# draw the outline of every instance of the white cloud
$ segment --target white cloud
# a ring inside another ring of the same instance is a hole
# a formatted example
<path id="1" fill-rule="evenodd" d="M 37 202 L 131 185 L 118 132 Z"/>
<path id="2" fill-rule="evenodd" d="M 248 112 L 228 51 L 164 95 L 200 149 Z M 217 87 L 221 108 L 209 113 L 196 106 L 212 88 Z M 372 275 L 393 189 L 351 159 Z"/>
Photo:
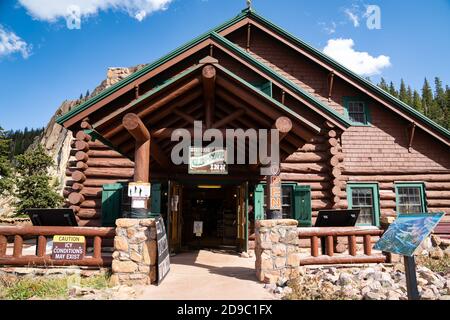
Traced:
<path id="1" fill-rule="evenodd" d="M 368 76 L 380 74 L 383 69 L 391 66 L 390 57 L 382 55 L 375 57 L 366 52 L 359 52 L 354 50 L 355 42 L 351 39 L 344 39 L 340 38 L 338 39 L 330 39 L 323 51 L 323 52 L 358 74 L 364 76 Z"/>
<path id="2" fill-rule="evenodd" d="M 68 9 L 72 6 L 77 6 L 79 9 L 80 18 L 85 18 L 97 14 L 99 11 L 114 10 L 122 11 L 127 13 L 132 17 L 140 21 L 150 14 L 156 11 L 166 10 L 168 6 L 173 0 L 56 0 L 19 0 L 19 2 L 33 18 L 44 21 L 53 22 L 69 15 Z"/>
<path id="3" fill-rule="evenodd" d="M 333 21 L 328 25 L 324 22 L 319 22 L 319 25 L 322 27 L 323 31 L 330 35 L 335 33 L 337 28 L 337 24 Z"/>
<path id="4" fill-rule="evenodd" d="M 354 27 L 359 27 L 360 23 L 359 22 L 359 17 L 358 13 L 350 9 L 347 9 L 344 11 L 350 21 L 353 23 Z"/>
<path id="5" fill-rule="evenodd" d="M 30 56 L 32 47 L 29 45 L 22 39 L 13 32 L 7 30 L 0 24 L 0 58 L 8 55 L 16 53 L 20 53 L 25 60 Z"/>

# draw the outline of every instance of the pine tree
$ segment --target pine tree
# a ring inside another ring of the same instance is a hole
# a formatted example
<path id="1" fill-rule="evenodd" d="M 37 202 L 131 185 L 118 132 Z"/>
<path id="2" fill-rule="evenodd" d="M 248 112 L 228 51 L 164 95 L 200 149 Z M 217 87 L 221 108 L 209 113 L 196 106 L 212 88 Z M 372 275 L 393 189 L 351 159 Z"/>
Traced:
<path id="1" fill-rule="evenodd" d="M 386 81 L 382 76 L 380 82 L 378 85 L 380 88 L 387 92 L 389 92 L 389 87 Z"/>
<path id="2" fill-rule="evenodd" d="M 424 110 L 422 106 L 422 99 L 418 91 L 416 90 L 414 90 L 413 96 L 412 105 L 416 110 L 422 113 L 424 113 Z"/>
<path id="3" fill-rule="evenodd" d="M 391 80 L 389 87 L 389 93 L 395 97 L 399 98 L 397 97 L 399 96 L 398 92 L 395 87 L 394 83 Z"/>
<path id="4" fill-rule="evenodd" d="M 407 93 L 407 101 L 406 103 L 411 106 L 412 106 L 413 102 L 413 95 L 411 86 L 408 86 Z"/>
<path id="5" fill-rule="evenodd" d="M 84 98 L 86 99 L 84 100 L 87 100 L 90 94 L 89 90 L 87 90 L 87 91 Z"/>
<path id="6" fill-rule="evenodd" d="M 431 109 L 433 102 L 433 95 L 432 90 L 427 79 L 425 77 L 424 84 L 422 90 L 422 105 L 425 115 L 429 116 L 429 110 Z"/>
<path id="7" fill-rule="evenodd" d="M 12 170 L 11 164 L 9 160 L 10 148 L 10 144 L 11 140 L 8 138 L 6 133 L 2 127 L 0 127 L 0 196 L 11 190 L 12 184 L 11 176 Z"/>
<path id="8" fill-rule="evenodd" d="M 450 130 L 450 88 L 447 84 L 446 89 L 446 106 L 444 114 L 445 114 L 445 121 L 444 126 L 448 129 Z"/>
<path id="9" fill-rule="evenodd" d="M 46 152 L 40 143 L 34 150 L 29 150 L 22 155 L 17 156 L 16 160 L 17 160 L 15 180 L 16 183 L 15 194 L 18 200 L 16 203 L 16 212 L 21 215 L 27 208 L 55 208 L 62 204 L 62 198 L 55 190 L 55 186 L 51 186 L 51 178 L 48 173 L 48 168 L 53 165 L 52 159 Z"/>
<path id="10" fill-rule="evenodd" d="M 402 102 L 407 103 L 408 98 L 407 97 L 407 91 L 405 83 L 403 79 L 401 79 L 401 82 L 399 94 L 399 98 Z"/>

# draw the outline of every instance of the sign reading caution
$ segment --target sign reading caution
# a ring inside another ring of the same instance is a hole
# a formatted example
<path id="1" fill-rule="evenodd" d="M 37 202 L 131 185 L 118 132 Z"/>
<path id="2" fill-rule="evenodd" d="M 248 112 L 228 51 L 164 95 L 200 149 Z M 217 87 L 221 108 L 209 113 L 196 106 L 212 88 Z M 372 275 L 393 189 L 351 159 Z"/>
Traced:
<path id="1" fill-rule="evenodd" d="M 55 235 L 53 238 L 52 259 L 57 260 L 81 260 L 84 258 L 86 245 L 86 241 L 84 236 L 59 235 Z"/>

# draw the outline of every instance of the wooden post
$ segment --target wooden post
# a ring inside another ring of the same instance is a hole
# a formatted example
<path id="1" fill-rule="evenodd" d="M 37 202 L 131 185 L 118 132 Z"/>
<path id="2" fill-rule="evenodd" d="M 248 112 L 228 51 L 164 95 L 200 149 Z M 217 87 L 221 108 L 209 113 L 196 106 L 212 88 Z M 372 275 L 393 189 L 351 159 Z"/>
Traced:
<path id="1" fill-rule="evenodd" d="M 216 72 L 216 68 L 212 65 L 207 65 L 203 68 L 202 73 L 203 90 L 204 96 L 205 111 L 206 129 L 210 129 L 214 121 L 214 100 L 215 90 Z"/>
<path id="2" fill-rule="evenodd" d="M 327 236 L 326 239 L 326 255 L 330 256 L 330 257 L 334 255 L 334 237 L 332 236 Z"/>
<path id="3" fill-rule="evenodd" d="M 311 239 L 311 254 L 313 257 L 317 257 L 319 256 L 319 252 L 318 248 L 319 244 L 319 238 L 316 236 L 312 236 Z"/>
<path id="4" fill-rule="evenodd" d="M 411 300 L 420 300 L 420 295 L 418 291 L 417 282 L 416 269 L 416 265 L 414 256 L 410 257 L 406 256 L 404 256 L 404 262 L 406 279 L 407 289 L 408 299 Z"/>
<path id="5" fill-rule="evenodd" d="M 356 256 L 357 254 L 357 249 L 356 236 L 352 235 L 353 236 L 348 236 L 348 242 L 349 252 L 351 256 Z"/>
<path id="6" fill-rule="evenodd" d="M 101 254 L 102 238 L 99 236 L 95 236 L 94 238 L 93 251 L 94 249 L 93 255 L 94 259 L 99 259 L 101 258 Z"/>
<path id="7" fill-rule="evenodd" d="M 123 119 L 123 125 L 128 132 L 133 136 L 136 141 L 135 150 L 135 165 L 134 182 L 149 182 L 150 162 L 150 139 L 151 137 L 149 132 L 140 118 L 136 114 L 130 113 L 125 115 Z"/>
<path id="8" fill-rule="evenodd" d="M 38 236 L 37 250 L 38 248 L 37 255 L 39 257 L 41 257 L 45 256 L 46 252 L 46 250 L 47 240 L 45 236 Z"/>
<path id="9" fill-rule="evenodd" d="M 370 256 L 372 252 L 371 237 L 370 235 L 364 235 L 364 241 L 363 239 L 364 247 L 364 254 Z"/>
<path id="10" fill-rule="evenodd" d="M 21 257 L 22 255 L 23 244 L 23 240 L 22 236 L 18 235 L 15 235 L 14 238 L 13 256 L 14 257 Z"/>
<path id="11" fill-rule="evenodd" d="M 0 257 L 2 257 L 6 255 L 7 245 L 7 237 L 2 235 L 0 235 Z"/>

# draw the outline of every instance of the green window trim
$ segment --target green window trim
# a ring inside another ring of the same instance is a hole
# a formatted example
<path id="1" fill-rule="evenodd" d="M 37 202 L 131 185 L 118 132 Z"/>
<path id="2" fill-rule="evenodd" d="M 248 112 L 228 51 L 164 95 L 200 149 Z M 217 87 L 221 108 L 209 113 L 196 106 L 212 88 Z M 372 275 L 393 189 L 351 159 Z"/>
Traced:
<path id="1" fill-rule="evenodd" d="M 400 212 L 399 207 L 400 206 L 399 199 L 399 193 L 398 189 L 402 187 L 419 188 L 420 190 L 422 213 L 426 213 L 428 211 L 427 209 L 427 205 L 425 188 L 425 184 L 422 182 L 412 182 L 414 183 L 408 182 L 396 182 L 395 184 L 396 204 L 396 212 L 398 213 Z"/>
<path id="2" fill-rule="evenodd" d="M 364 97 L 354 96 L 356 97 L 343 97 L 343 101 L 344 111 L 345 117 L 350 120 L 353 126 L 371 126 L 371 122 L 372 122 L 369 105 L 368 100 Z M 364 105 L 364 111 L 365 121 L 363 122 L 356 122 L 352 120 L 351 119 L 349 113 L 349 104 L 352 102 L 362 102 Z"/>
<path id="3" fill-rule="evenodd" d="M 288 187 L 292 188 L 292 195 L 290 208 L 291 214 L 291 219 L 294 219 L 298 221 L 300 227 L 312 227 L 312 217 L 311 194 L 311 187 L 309 186 L 298 185 L 297 183 L 287 183 L 282 183 L 282 187 Z M 260 220 L 264 219 L 265 215 L 264 205 L 265 201 L 264 186 L 267 184 L 264 182 L 255 187 L 254 196 L 254 204 L 255 220 Z"/>
<path id="4" fill-rule="evenodd" d="M 373 200 L 373 210 L 374 208 L 373 217 L 373 225 L 380 228 L 380 204 L 379 187 L 377 183 L 349 183 L 346 190 L 347 194 L 348 206 L 349 209 L 353 209 L 353 205 L 352 190 L 359 188 L 369 188 L 372 190 Z M 356 224 L 359 226 L 366 226 L 370 224 Z"/>

